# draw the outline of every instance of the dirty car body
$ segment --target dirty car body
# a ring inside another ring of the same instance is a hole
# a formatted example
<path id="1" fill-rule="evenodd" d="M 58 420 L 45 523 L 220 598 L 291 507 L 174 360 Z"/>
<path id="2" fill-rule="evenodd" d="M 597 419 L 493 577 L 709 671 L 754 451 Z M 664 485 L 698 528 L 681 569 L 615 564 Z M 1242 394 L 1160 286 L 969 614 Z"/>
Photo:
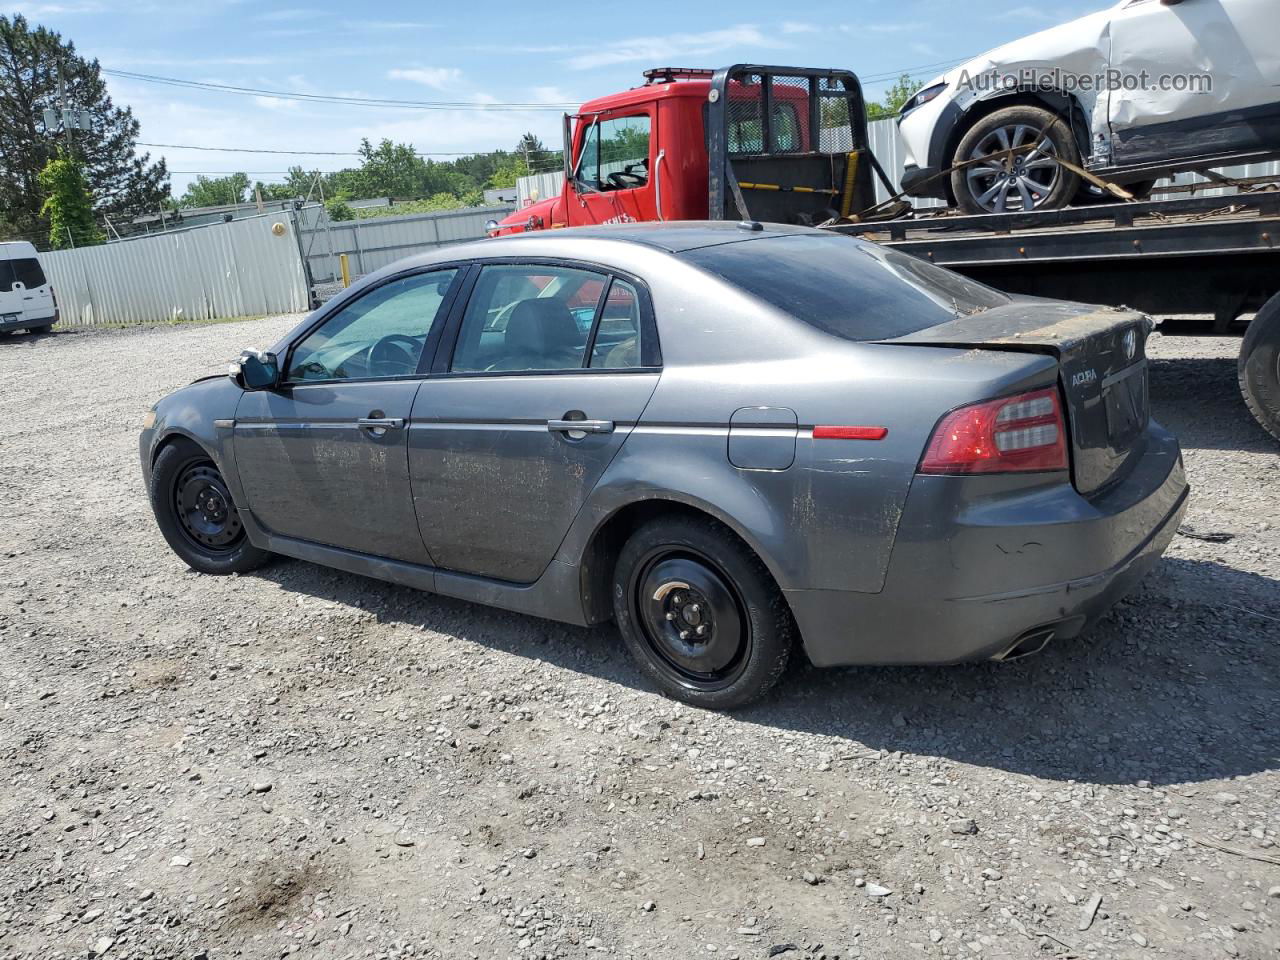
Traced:
<path id="1" fill-rule="evenodd" d="M 246 373 L 198 382 L 160 401 L 141 437 L 141 461 L 163 529 L 166 504 L 177 503 L 201 538 L 231 511 L 252 547 L 461 598 L 584 626 L 613 618 L 662 646 L 663 615 L 676 633 L 658 654 L 699 676 L 699 642 L 719 629 L 740 629 L 745 647 L 717 653 L 718 670 L 752 654 L 753 591 L 770 591 L 814 664 L 934 664 L 1010 655 L 1077 634 L 1150 568 L 1172 538 L 1188 492 L 1177 441 L 1146 414 L 1146 318 L 1131 311 L 1009 297 L 924 262 L 869 244 L 802 228 L 697 223 L 586 228 L 504 238 L 441 250 L 400 262 L 345 292 L 271 348 L 281 373 L 264 389 L 246 389 Z M 676 516 L 715 536 L 637 562 L 643 575 L 624 571 L 644 532 Z M 158 465 L 175 442 L 220 474 L 221 486 L 168 488 Z M 324 334 L 350 316 L 369 317 L 407 291 L 423 298 L 367 342 Z M 687 676 L 669 692 L 713 706 L 735 706 L 741 696 L 712 697 Z M 734 573 L 740 562 L 760 565 L 760 581 Z M 698 562 L 711 572 L 698 605 Z M 642 607 L 662 602 L 647 629 Z"/>

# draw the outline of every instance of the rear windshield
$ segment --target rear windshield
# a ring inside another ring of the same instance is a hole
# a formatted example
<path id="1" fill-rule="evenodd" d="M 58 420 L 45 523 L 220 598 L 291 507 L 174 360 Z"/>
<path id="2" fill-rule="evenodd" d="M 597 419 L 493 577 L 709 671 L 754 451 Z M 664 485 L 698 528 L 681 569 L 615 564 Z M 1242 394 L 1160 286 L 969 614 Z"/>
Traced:
<path id="1" fill-rule="evenodd" d="M 791 315 L 830 334 L 856 341 L 887 339 L 907 335 L 965 315 L 970 315 L 1011 302 L 1007 295 L 955 273 L 885 247 L 837 235 L 821 236 L 806 234 L 723 244 L 691 250 L 682 255 L 689 261 Z"/>
<path id="2" fill-rule="evenodd" d="M 26 289 L 32 289 L 42 286 L 47 282 L 38 260 L 34 258 L 21 258 L 19 259 L 0 259 L 0 292 L 10 292 L 15 281 L 23 284 Z"/>

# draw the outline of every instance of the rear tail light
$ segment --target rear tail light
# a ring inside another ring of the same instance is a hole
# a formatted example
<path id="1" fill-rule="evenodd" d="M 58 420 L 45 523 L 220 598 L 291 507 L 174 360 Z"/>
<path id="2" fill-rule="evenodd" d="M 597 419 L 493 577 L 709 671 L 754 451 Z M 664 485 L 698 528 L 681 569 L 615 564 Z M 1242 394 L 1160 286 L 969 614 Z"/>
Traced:
<path id="1" fill-rule="evenodd" d="M 1068 467 L 1065 421 L 1056 387 L 964 406 L 946 415 L 935 429 L 919 468 L 920 472 L 930 474 L 956 474 L 1064 470 Z"/>

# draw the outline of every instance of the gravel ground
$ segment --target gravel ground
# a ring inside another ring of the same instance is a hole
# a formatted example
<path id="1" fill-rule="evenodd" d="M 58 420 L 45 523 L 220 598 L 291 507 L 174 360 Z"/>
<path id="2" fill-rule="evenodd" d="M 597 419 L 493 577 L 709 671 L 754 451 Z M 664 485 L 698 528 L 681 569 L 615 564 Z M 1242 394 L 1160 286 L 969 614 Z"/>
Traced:
<path id="1" fill-rule="evenodd" d="M 1157 337 L 1152 390 L 1156 415 L 1182 436 L 1194 495 L 1185 534 L 1140 589 L 1088 635 L 1016 664 L 930 669 L 795 670 L 765 704 L 727 717 L 667 702 L 644 685 L 611 627 L 581 631 L 286 560 L 229 580 L 193 574 L 170 553 L 153 524 L 136 465 L 136 431 L 149 403 L 248 346 L 266 346 L 294 320 L 277 318 L 239 324 L 0 339 L 0 472 L 0 957 L 514 957 L 1139 957 L 1280 958 L 1280 470 L 1276 448 L 1250 420 L 1234 388 L 1234 340 Z"/>

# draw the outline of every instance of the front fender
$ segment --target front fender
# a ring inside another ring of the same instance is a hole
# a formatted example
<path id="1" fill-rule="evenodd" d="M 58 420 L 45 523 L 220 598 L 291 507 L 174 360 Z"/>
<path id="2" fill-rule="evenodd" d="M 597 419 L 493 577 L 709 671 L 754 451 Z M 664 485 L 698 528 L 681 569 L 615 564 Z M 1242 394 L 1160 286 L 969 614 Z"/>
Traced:
<path id="1" fill-rule="evenodd" d="M 244 502 L 231 449 L 232 429 L 228 426 L 216 426 L 217 421 L 233 423 L 239 401 L 244 391 L 227 376 L 216 376 L 197 381 L 164 397 L 154 407 L 155 419 L 151 428 L 143 430 L 139 440 L 139 451 L 144 481 L 149 490 L 152 466 L 162 444 L 176 437 L 184 437 L 196 443 L 208 452 L 217 465 L 236 501 Z"/>

